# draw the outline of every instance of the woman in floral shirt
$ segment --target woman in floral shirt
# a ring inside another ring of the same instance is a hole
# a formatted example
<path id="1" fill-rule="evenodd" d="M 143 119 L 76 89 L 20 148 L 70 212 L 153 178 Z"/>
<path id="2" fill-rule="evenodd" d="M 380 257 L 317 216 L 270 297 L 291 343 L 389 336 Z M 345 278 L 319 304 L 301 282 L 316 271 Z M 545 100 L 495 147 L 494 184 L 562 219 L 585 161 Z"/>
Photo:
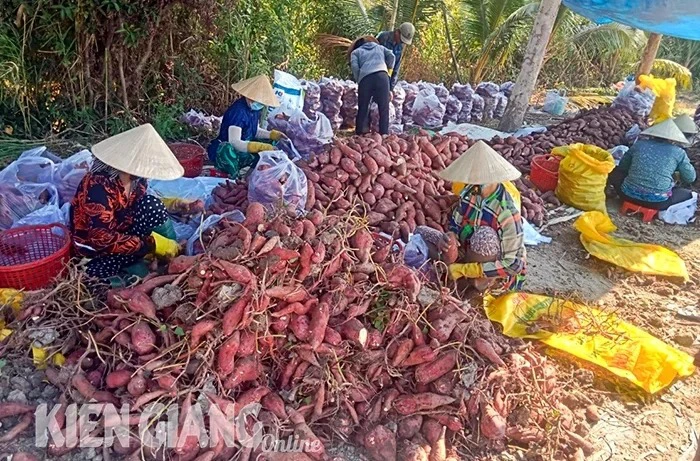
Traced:
<path id="1" fill-rule="evenodd" d="M 90 276 L 106 279 L 116 275 L 125 268 L 154 253 L 158 256 L 175 256 L 179 248 L 177 243 L 152 231 L 169 220 L 164 204 L 160 200 L 147 194 L 147 179 L 175 179 L 182 176 L 184 170 L 170 150 L 151 125 L 147 124 L 112 137 L 93 146 L 94 164 L 79 185 L 71 209 L 71 230 L 76 251 L 88 259 L 87 272 Z"/>

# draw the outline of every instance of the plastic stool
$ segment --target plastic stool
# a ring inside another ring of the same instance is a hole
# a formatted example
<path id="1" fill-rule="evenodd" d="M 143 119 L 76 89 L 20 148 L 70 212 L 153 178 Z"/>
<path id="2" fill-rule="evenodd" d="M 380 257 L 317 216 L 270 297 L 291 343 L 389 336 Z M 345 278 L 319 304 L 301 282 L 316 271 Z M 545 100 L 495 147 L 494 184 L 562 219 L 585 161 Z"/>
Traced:
<path id="1" fill-rule="evenodd" d="M 659 210 L 647 208 L 630 202 L 624 201 L 620 210 L 621 214 L 625 215 L 628 213 L 641 213 L 643 222 L 648 223 L 652 221 L 657 214 Z"/>

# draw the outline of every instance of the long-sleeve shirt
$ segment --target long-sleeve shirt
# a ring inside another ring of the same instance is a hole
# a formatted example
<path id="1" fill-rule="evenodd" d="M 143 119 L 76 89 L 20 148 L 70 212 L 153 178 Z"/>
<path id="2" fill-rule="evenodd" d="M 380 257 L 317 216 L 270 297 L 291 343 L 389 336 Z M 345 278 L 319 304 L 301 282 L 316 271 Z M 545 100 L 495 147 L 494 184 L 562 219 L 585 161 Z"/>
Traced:
<path id="1" fill-rule="evenodd" d="M 478 186 L 468 186 L 460 192 L 460 201 L 456 206 L 449 224 L 449 229 L 457 235 L 463 244 L 468 241 L 477 227 L 485 226 L 493 228 L 498 234 L 501 244 L 501 256 L 496 261 L 480 263 L 485 277 L 506 279 L 505 289 L 519 289 L 524 279 L 526 264 L 526 252 L 524 242 L 524 234 L 521 213 L 514 200 L 503 185 L 499 184 L 496 190 L 486 198 L 481 197 Z"/>
<path id="2" fill-rule="evenodd" d="M 390 50 L 391 50 L 395 57 L 395 61 L 393 67 L 393 71 L 390 80 L 390 88 L 393 89 L 398 81 L 398 77 L 402 60 L 402 56 L 404 48 L 404 44 L 399 40 L 398 44 L 394 41 L 395 35 L 395 31 L 383 31 L 377 37 L 377 39 L 381 45 Z"/>
<path id="3" fill-rule="evenodd" d="M 135 180 L 128 196 L 119 178 L 113 178 L 104 173 L 87 173 L 79 185 L 71 207 L 71 232 L 78 251 L 85 256 L 93 257 L 98 255 L 117 254 L 141 256 L 145 255 L 152 249 L 153 243 L 150 236 L 145 237 L 127 234 L 133 223 L 135 214 L 135 204 L 146 194 L 147 186 L 146 179 Z"/>
<path id="4" fill-rule="evenodd" d="M 261 113 L 261 111 L 254 111 L 249 105 L 245 98 L 241 97 L 230 106 L 223 115 L 219 136 L 211 142 L 208 148 L 209 159 L 214 162 L 216 158 L 216 153 L 221 142 L 229 142 L 236 141 L 238 145 L 234 145 L 234 148 L 240 151 L 247 151 L 247 142 L 256 139 L 258 135 Z M 229 139 L 229 126 L 240 127 L 240 139 L 232 140 Z M 238 142 L 246 142 L 242 147 Z M 260 134 L 268 133 L 262 129 Z"/>
<path id="5" fill-rule="evenodd" d="M 663 202 L 669 198 L 674 184 L 673 174 L 679 172 L 681 183 L 690 184 L 696 180 L 696 172 L 684 149 L 662 139 L 639 139 L 624 155 L 619 164 L 618 168 L 627 174 L 622 184 L 622 191 L 625 195 L 642 201 L 653 202 Z"/>
<path id="6" fill-rule="evenodd" d="M 386 72 L 394 67 L 395 57 L 390 50 L 376 43 L 369 42 L 354 50 L 351 54 L 351 67 L 355 81 L 358 83 L 366 76 L 378 72 Z"/>

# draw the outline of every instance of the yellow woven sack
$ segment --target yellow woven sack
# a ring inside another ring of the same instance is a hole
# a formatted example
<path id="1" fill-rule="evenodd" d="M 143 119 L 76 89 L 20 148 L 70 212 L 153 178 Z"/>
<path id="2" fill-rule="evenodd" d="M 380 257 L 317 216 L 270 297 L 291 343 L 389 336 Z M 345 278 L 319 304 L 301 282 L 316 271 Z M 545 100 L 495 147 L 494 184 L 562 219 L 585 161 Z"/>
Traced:
<path id="1" fill-rule="evenodd" d="M 610 152 L 592 145 L 577 144 L 554 148 L 551 154 L 564 157 L 559 166 L 559 178 L 555 193 L 559 200 L 573 207 L 586 211 L 596 210 L 607 214 L 605 191 L 608 175 L 615 167 L 614 158 Z"/>
<path id="2" fill-rule="evenodd" d="M 585 305 L 546 296 L 513 291 L 496 299 L 490 296 L 485 297 L 485 308 L 488 318 L 502 325 L 504 334 L 510 337 L 537 339 L 552 347 L 599 366 L 653 394 L 669 386 L 676 378 L 689 376 L 694 372 L 693 357 L 673 347 L 644 331 L 619 319 L 615 314 L 597 310 Z"/>
<path id="3" fill-rule="evenodd" d="M 645 244 L 614 237 L 608 234 L 615 232 L 617 228 L 607 215 L 599 212 L 586 212 L 574 222 L 574 228 L 581 233 L 580 238 L 582 244 L 591 255 L 599 259 L 638 273 L 683 278 L 686 282 L 689 278 L 685 264 L 678 254 L 662 246 L 650 244 Z"/>
<path id="4" fill-rule="evenodd" d="M 653 124 L 659 123 L 672 117 L 676 96 L 676 80 L 673 78 L 661 79 L 663 78 L 656 78 L 651 75 L 641 75 L 639 78 L 639 86 L 644 89 L 651 89 L 656 97 L 649 116 Z"/>

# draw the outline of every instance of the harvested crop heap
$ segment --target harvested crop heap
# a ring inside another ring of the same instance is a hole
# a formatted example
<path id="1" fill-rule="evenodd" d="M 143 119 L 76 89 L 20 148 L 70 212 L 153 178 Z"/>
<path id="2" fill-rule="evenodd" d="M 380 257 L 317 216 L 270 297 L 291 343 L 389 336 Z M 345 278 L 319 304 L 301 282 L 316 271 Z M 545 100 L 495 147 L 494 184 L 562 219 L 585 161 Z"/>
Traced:
<path id="1" fill-rule="evenodd" d="M 130 405 L 134 422 L 149 403 L 180 404 L 181 425 L 195 401 L 225 408 L 228 404 L 262 403 L 258 419 L 284 436 L 295 434 L 303 439 L 320 440 L 325 448 L 292 459 L 326 459 L 325 451 L 344 442 L 364 447 L 371 460 L 420 460 L 430 451 L 431 459 L 466 458 L 485 450 L 503 450 L 507 440 L 524 446 L 533 445 L 562 457 L 590 447 L 575 431 L 586 430 L 580 414 L 561 403 L 566 396 L 548 361 L 528 348 L 495 332 L 480 310 L 422 282 L 416 272 L 399 263 L 391 241 L 375 240 L 363 219 L 352 216 L 326 216 L 314 210 L 301 220 L 281 214 L 267 217 L 261 204 L 252 204 L 243 223 L 222 222 L 203 256 L 174 258 L 165 275 L 153 276 L 133 287 L 108 292 L 106 308 L 85 295 L 78 280 L 64 281 L 57 289 L 37 294 L 27 301 L 25 320 L 14 322 L 13 346 L 17 347 L 23 332 L 41 325 L 53 325 L 66 340 L 61 350 L 69 357 L 62 369 L 47 368 L 47 379 L 64 391 L 63 402 L 92 400 Z M 240 447 L 199 448 L 197 437 L 187 437 L 179 448 L 165 453 L 187 459 L 229 459 Z M 116 453 L 142 456 L 137 437 L 127 446 L 115 446 Z M 246 448 L 241 459 L 289 459 L 259 457 Z M 71 451 L 50 447 L 51 456 Z"/>
<path id="2" fill-rule="evenodd" d="M 625 109 L 604 107 L 599 109 L 583 110 L 573 118 L 565 120 L 551 127 L 545 132 L 517 138 L 512 136 L 506 138 L 494 137 L 489 144 L 505 158 L 524 173 L 529 173 L 531 158 L 537 155 L 549 154 L 554 147 L 562 146 L 577 143 L 591 144 L 605 149 L 610 149 L 618 145 L 626 144 L 625 135 L 636 123 L 643 129 L 646 125 L 642 118 Z"/>

